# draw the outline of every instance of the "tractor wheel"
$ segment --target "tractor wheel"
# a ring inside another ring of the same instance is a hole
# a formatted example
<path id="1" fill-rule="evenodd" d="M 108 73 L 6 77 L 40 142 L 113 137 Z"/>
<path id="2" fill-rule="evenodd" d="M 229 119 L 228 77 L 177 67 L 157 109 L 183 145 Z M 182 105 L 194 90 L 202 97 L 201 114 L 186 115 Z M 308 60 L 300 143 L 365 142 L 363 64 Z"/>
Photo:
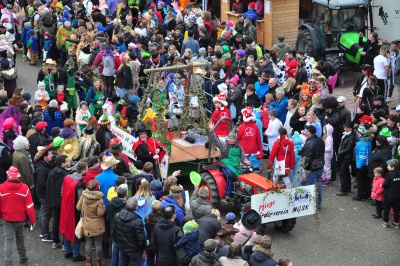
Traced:
<path id="1" fill-rule="evenodd" d="M 276 229 L 282 232 L 287 233 L 292 230 L 295 226 L 296 222 L 296 218 L 293 218 L 289 219 L 283 220 L 281 225 L 279 226 L 275 225 Z"/>
<path id="2" fill-rule="evenodd" d="M 340 72 L 340 65 L 341 60 L 339 54 L 327 54 L 325 57 L 325 62 L 326 62 L 332 65 L 339 74 Z"/>
<path id="3" fill-rule="evenodd" d="M 199 185 L 201 186 L 206 186 L 209 190 L 210 195 L 209 197 L 209 201 L 211 205 L 214 209 L 217 209 L 220 205 L 220 199 L 218 191 L 218 188 L 214 178 L 210 173 L 206 172 L 202 173 L 201 172 L 202 184 Z"/>
<path id="4" fill-rule="evenodd" d="M 313 54 L 313 46 L 314 48 L 313 42 L 310 31 L 307 29 L 302 29 L 304 30 L 300 30 L 297 38 L 296 45 L 296 51 L 301 50 L 303 51 L 310 56 L 314 57 L 317 56 Z"/>

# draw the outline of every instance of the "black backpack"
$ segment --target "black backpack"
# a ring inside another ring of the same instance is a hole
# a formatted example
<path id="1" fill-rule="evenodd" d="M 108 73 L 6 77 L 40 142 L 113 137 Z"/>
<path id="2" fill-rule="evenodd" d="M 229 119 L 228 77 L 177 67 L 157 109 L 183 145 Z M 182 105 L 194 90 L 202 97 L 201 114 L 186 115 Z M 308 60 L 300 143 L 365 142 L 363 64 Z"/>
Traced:
<path id="1" fill-rule="evenodd" d="M 0 184 L 4 183 L 7 179 L 7 174 L 6 172 L 12 164 L 12 156 L 10 148 L 4 143 L 2 142 L 0 142 L 0 155 L 1 159 L 0 166 Z"/>

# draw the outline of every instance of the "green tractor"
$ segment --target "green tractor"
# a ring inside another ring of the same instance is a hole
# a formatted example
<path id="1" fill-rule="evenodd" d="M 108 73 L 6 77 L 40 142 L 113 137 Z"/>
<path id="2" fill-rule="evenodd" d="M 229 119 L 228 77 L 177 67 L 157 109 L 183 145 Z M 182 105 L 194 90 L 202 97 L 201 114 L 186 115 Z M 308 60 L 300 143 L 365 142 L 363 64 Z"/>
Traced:
<path id="1" fill-rule="evenodd" d="M 304 20 L 304 23 L 299 27 L 299 31 L 296 43 L 296 51 L 301 50 L 318 60 L 322 59 L 331 64 L 338 71 L 345 65 L 349 65 L 357 68 L 360 61 L 362 48 L 359 44 L 359 33 L 366 31 L 365 21 L 368 17 L 369 0 L 313 0 L 313 10 L 312 18 Z M 368 38 L 363 37 L 365 43 Z"/>

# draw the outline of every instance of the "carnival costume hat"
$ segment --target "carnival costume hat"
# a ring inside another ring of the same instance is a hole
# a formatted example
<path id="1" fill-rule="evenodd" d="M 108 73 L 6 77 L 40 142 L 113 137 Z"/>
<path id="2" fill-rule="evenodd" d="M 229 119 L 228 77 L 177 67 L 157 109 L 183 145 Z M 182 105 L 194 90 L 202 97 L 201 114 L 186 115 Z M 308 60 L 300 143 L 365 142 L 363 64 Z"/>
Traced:
<path id="1" fill-rule="evenodd" d="M 69 138 L 71 139 L 64 140 L 63 145 L 62 143 L 58 151 L 59 156 L 60 155 L 66 155 L 69 162 L 72 163 L 72 161 L 78 159 L 79 155 L 79 146 L 77 138 Z"/>
<path id="2" fill-rule="evenodd" d="M 227 93 L 227 85 L 224 83 L 220 83 L 222 84 L 217 85 L 217 87 L 221 93 Z"/>
<path id="3" fill-rule="evenodd" d="M 380 131 L 379 135 L 386 137 L 390 137 L 391 136 L 391 132 L 388 128 L 384 128 Z"/>
<path id="4" fill-rule="evenodd" d="M 243 218 L 241 220 L 243 226 L 248 230 L 252 230 L 258 227 L 261 223 L 261 217 L 258 213 L 258 212 L 252 209 L 253 210 L 251 210 L 244 214 Z"/>
<path id="5" fill-rule="evenodd" d="M 102 115 L 102 116 L 99 121 L 100 126 L 102 127 L 106 127 L 111 124 L 110 119 L 109 121 L 108 116 Z"/>
<path id="6" fill-rule="evenodd" d="M 238 233 L 240 230 L 236 228 L 233 227 L 233 225 L 229 224 L 224 226 L 223 227 L 217 234 L 219 236 L 224 236 Z"/>
<path id="7" fill-rule="evenodd" d="M 5 119 L 3 123 L 3 125 L 2 125 L 4 130 L 9 130 L 13 128 L 16 123 L 15 119 L 12 117 L 8 117 L 10 118 Z"/>
<path id="8" fill-rule="evenodd" d="M 18 179 L 20 176 L 20 174 L 17 168 L 13 166 L 11 166 L 6 172 L 9 180 L 10 179 Z"/>
<path id="9" fill-rule="evenodd" d="M 101 164 L 101 168 L 104 170 L 105 170 L 119 163 L 120 161 L 121 160 L 116 160 L 114 156 L 111 152 L 107 151 L 104 154 Z"/>
<path id="10" fill-rule="evenodd" d="M 53 147 L 57 148 L 61 146 L 63 144 L 64 140 L 65 139 L 59 136 L 58 136 L 54 138 L 53 143 Z"/>
<path id="11" fill-rule="evenodd" d="M 139 125 L 139 127 L 135 134 L 135 137 L 139 137 L 139 134 L 144 132 L 148 134 L 146 135 L 150 138 L 152 135 L 151 130 L 147 130 L 144 123 L 142 121 Z"/>
<path id="12" fill-rule="evenodd" d="M 37 153 L 35 154 L 34 161 L 36 162 L 40 160 L 41 158 L 45 153 L 47 151 L 53 146 L 53 143 L 52 142 L 46 146 L 38 146 L 37 149 Z"/>
<path id="13" fill-rule="evenodd" d="M 362 135 L 368 134 L 368 130 L 363 126 L 359 126 L 361 127 L 358 127 L 358 132 Z"/>
<path id="14" fill-rule="evenodd" d="M 109 151 L 114 154 L 114 153 L 117 154 L 121 152 L 122 152 L 123 148 L 121 144 L 119 143 L 114 143 L 109 147 L 108 151 Z"/>
<path id="15" fill-rule="evenodd" d="M 223 106 L 227 106 L 228 104 L 227 100 L 226 102 L 227 94 L 225 93 L 221 93 L 217 95 L 218 96 L 213 97 L 213 101 L 214 103 L 217 102 L 221 103 Z"/>
<path id="16" fill-rule="evenodd" d="M 359 122 L 360 122 L 364 124 L 371 125 L 372 123 L 372 117 L 367 115 L 363 115 L 359 120 Z"/>
<path id="17" fill-rule="evenodd" d="M 256 118 L 253 112 L 253 108 L 250 106 L 249 106 L 245 107 L 245 108 L 241 110 L 241 112 L 243 116 L 243 120 L 244 122 L 255 121 L 256 119 Z"/>

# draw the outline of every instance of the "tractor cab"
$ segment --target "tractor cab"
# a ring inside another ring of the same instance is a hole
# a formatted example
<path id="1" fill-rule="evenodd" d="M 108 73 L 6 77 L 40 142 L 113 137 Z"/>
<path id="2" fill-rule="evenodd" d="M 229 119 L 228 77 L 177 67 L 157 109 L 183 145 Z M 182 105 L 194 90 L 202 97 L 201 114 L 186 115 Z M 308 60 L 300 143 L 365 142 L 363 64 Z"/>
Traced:
<path id="1" fill-rule="evenodd" d="M 340 69 L 341 59 L 339 54 L 348 52 L 340 48 L 340 41 L 343 35 L 348 33 L 357 34 L 365 31 L 365 21 L 367 17 L 368 11 L 366 7 L 368 4 L 368 0 L 313 0 L 313 9 L 311 17 L 305 20 L 303 24 L 299 27 L 299 32 L 296 44 L 296 50 L 302 50 L 317 60 L 323 59 L 331 64 L 338 70 Z"/>

